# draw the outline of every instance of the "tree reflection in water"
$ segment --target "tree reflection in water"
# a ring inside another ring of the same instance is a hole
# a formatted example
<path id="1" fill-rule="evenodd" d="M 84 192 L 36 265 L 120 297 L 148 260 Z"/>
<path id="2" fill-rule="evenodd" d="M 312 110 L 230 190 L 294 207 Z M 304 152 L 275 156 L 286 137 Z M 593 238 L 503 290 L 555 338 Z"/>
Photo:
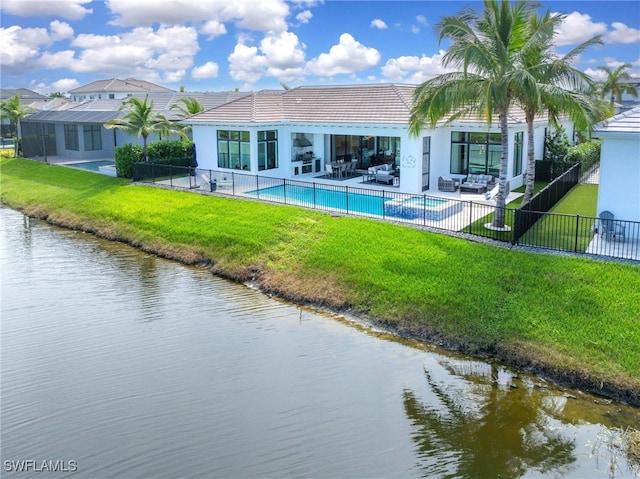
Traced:
<path id="1" fill-rule="evenodd" d="M 410 389 L 404 392 L 404 407 L 415 431 L 413 435 L 426 477 L 503 478 L 516 478 L 535 471 L 539 474 L 553 472 L 553 476 L 567 470 L 576 459 L 573 453 L 575 445 L 573 441 L 562 437 L 558 422 L 541 403 L 543 395 L 531 393 L 531 388 L 514 388 L 508 383 L 501 384 L 499 377 L 506 374 L 494 365 L 464 361 L 457 364 L 449 364 L 444 367 L 460 380 L 439 385 L 425 369 L 426 380 L 434 397 L 429 403 L 421 401 Z"/>

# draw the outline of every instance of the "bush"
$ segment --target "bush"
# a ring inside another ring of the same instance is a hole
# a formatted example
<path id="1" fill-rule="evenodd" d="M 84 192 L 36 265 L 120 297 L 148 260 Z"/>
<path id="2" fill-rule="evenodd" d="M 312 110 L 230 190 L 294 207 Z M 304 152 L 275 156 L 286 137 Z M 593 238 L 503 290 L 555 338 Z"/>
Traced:
<path id="1" fill-rule="evenodd" d="M 600 161 L 601 142 L 593 140 L 583 143 L 581 143 L 570 148 L 568 154 L 567 152 L 566 160 L 573 164 L 579 161 L 582 165 L 581 170 L 583 173 L 589 170 L 592 166 Z"/>
<path id="2" fill-rule="evenodd" d="M 133 173 L 133 163 L 141 161 L 143 157 L 143 147 L 136 144 L 129 143 L 120 147 L 115 147 L 115 164 L 118 177 L 131 178 Z"/>
<path id="3" fill-rule="evenodd" d="M 179 166 L 190 167 L 192 162 L 192 154 L 193 142 L 189 141 L 178 141 L 162 140 L 147 144 L 149 162 L 157 164 Z M 143 161 L 143 147 L 136 144 L 128 144 L 121 147 L 116 147 L 115 151 L 116 169 L 119 177 L 132 178 L 133 174 L 133 163 Z"/>
<path id="4" fill-rule="evenodd" d="M 565 161 L 565 157 L 570 149 L 570 142 L 564 128 L 559 127 L 552 133 L 546 135 L 544 143 L 544 160 L 554 162 Z"/>
<path id="5" fill-rule="evenodd" d="M 148 147 L 149 161 L 154 163 L 187 167 L 191 166 L 193 142 L 189 141 L 178 141 L 162 140 L 149 144 Z"/>

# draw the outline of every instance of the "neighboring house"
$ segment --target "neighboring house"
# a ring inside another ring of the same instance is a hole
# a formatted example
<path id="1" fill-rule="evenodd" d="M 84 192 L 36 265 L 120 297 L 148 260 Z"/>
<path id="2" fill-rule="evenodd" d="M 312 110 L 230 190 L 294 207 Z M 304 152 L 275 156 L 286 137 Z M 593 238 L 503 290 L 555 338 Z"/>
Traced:
<path id="1" fill-rule="evenodd" d="M 120 110 L 125 100 L 121 99 L 106 99 L 64 103 L 54 108 L 37 112 L 22 121 L 24 156 L 32 158 L 45 156 L 45 144 L 47 157 L 56 156 L 57 161 L 114 158 L 115 147 L 129 143 L 142 144 L 142 138 L 136 138 L 118 129 L 105 129 L 104 124 L 110 120 L 124 116 L 125 112 Z M 195 98 L 205 108 L 212 108 L 237 99 L 247 93 L 219 92 L 195 93 L 194 92 L 149 93 L 149 101 L 153 102 L 154 110 L 162 113 L 170 120 L 178 120 L 178 110 L 170 108 L 185 97 Z M 153 134 L 147 141 L 159 140 Z M 144 99 L 147 93 L 134 95 Z"/>
<path id="2" fill-rule="evenodd" d="M 191 117 L 184 121 L 192 126 L 200 167 L 223 171 L 239 170 L 272 177 L 310 179 L 323 173 L 328 163 L 343 160 L 355 160 L 360 173 L 366 173 L 368 167 L 388 162 L 399 168 L 399 182 L 403 191 L 416 193 L 437 189 L 438 177 L 462 178 L 471 173 L 499 176 L 501 140 L 498 121 L 489 126 L 480 119 L 466 119 L 422 131 L 418 137 L 409 136 L 408 129 L 414 86 L 391 84 L 303 87 L 282 91 L 260 91 Z M 509 155 L 508 180 L 512 188 L 522 185 L 526 162 L 526 123 L 523 111 L 515 108 L 509 118 Z M 542 159 L 545 131 L 548 124 L 545 118 L 535 122 L 535 159 Z M 572 125 L 563 124 L 568 134 L 572 136 Z"/>
<path id="3" fill-rule="evenodd" d="M 593 134 L 595 138 L 602 140 L 597 210 L 598 214 L 606 210 L 611 211 L 618 220 L 640 221 L 640 105 L 619 114 L 597 125 Z M 629 233 L 639 235 L 640 228 L 627 228 Z"/>
<path id="4" fill-rule="evenodd" d="M 16 96 L 19 96 L 21 105 L 25 105 L 30 106 L 35 109 L 39 109 L 33 104 L 44 102 L 50 99 L 45 96 L 31 90 L 23 88 L 19 88 L 17 89 L 0 89 L 0 100 L 5 101 Z M 9 118 L 4 117 L 0 120 L 1 124 L 0 136 L 4 137 L 7 136 L 14 136 L 13 127 Z"/>
<path id="5" fill-rule="evenodd" d="M 77 102 L 88 100 L 113 99 L 122 99 L 132 95 L 137 95 L 149 93 L 174 93 L 174 90 L 145 81 L 132 78 L 128 78 L 123 80 L 113 78 L 111 79 L 101 80 L 90 83 L 68 91 L 72 101 Z"/>

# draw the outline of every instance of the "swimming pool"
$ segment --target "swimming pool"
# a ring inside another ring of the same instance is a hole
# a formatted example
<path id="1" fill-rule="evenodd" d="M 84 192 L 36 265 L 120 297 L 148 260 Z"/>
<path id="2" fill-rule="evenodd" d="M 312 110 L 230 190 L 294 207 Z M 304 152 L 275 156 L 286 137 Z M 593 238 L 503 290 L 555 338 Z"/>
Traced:
<path id="1" fill-rule="evenodd" d="M 106 160 L 97 160 L 95 161 L 85 161 L 81 162 L 65 163 L 65 166 L 69 166 L 75 168 L 81 169 L 94 172 L 100 172 L 100 166 L 113 166 L 116 164 L 112 161 Z"/>
<path id="2" fill-rule="evenodd" d="M 297 185 L 285 184 L 248 191 L 246 194 L 259 198 L 278 202 L 325 209 L 339 210 L 350 213 L 414 220 L 424 219 L 438 221 L 462 209 L 463 203 L 424 196 L 414 196 L 385 192 L 379 194 L 371 194 L 324 188 L 320 186 L 311 187 Z"/>

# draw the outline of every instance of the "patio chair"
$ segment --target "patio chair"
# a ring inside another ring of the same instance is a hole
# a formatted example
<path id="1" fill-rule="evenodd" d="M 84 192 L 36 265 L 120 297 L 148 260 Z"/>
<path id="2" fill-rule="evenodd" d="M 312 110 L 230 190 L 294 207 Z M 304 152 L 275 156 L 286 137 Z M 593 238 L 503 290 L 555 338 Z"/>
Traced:
<path id="1" fill-rule="evenodd" d="M 605 210 L 600 213 L 599 218 L 599 224 L 598 233 L 607 241 L 617 240 L 621 239 L 624 243 L 625 233 L 625 226 L 618 221 L 614 221 L 614 215 L 612 212 Z"/>
<path id="2" fill-rule="evenodd" d="M 326 165 L 325 163 L 325 170 L 326 176 L 333 177 L 335 176 L 336 172 L 333 167 L 332 165 L 327 163 Z"/>
<path id="3" fill-rule="evenodd" d="M 458 180 L 447 178 L 446 179 L 441 176 L 438 179 L 438 190 L 446 192 L 456 192 L 458 188 L 459 184 Z"/>

